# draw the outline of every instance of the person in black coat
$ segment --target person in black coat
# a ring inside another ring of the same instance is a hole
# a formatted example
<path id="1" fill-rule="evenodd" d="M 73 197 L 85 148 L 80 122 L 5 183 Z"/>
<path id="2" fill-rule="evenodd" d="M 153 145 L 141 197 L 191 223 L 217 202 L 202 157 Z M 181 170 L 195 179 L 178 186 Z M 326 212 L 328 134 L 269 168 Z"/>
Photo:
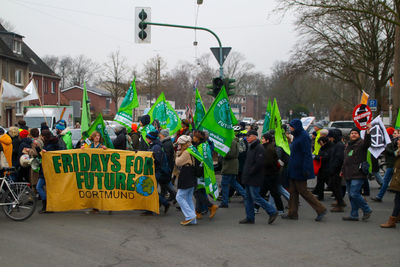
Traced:
<path id="1" fill-rule="evenodd" d="M 125 126 L 119 125 L 115 127 L 115 132 L 117 136 L 116 139 L 113 140 L 113 145 L 115 149 L 126 150 L 126 145 L 127 142 L 126 137 L 127 139 L 126 134 L 127 134 Z"/>
<path id="2" fill-rule="evenodd" d="M 173 200 L 176 196 L 176 192 L 171 182 L 172 170 L 173 172 L 175 161 L 175 157 L 174 155 L 175 153 L 171 137 L 169 135 L 169 130 L 167 129 L 162 129 L 159 135 L 161 141 L 162 147 L 166 155 L 170 172 L 169 175 L 169 181 L 166 183 L 161 184 L 161 193 L 164 195 L 167 191 L 170 195 L 169 200 Z"/>
<path id="3" fill-rule="evenodd" d="M 257 138 L 258 134 L 257 131 L 251 130 L 247 133 L 247 139 L 249 146 L 243 171 L 242 180 L 245 186 L 247 198 L 245 200 L 246 218 L 238 222 L 241 224 L 254 224 L 255 220 L 254 203 L 256 203 L 262 207 L 269 215 L 268 223 L 270 224 L 274 222 L 278 215 L 278 213 L 275 208 L 264 199 L 260 195 L 260 188 L 263 184 L 264 178 L 264 155 L 265 151 L 259 140 Z"/>
<path id="4" fill-rule="evenodd" d="M 282 216 L 283 219 L 292 219 L 297 220 L 298 216 L 299 194 L 308 202 L 317 213 L 316 221 L 321 221 L 326 214 L 326 209 L 315 197 L 312 193 L 307 190 L 307 179 L 314 179 L 314 171 L 311 152 L 311 140 L 307 132 L 303 128 L 302 122 L 298 119 L 295 119 L 290 122 L 290 130 L 294 137 L 293 141 L 290 145 L 290 154 L 288 170 L 289 186 L 290 199 L 289 200 L 289 210 L 287 215 Z"/>
<path id="5" fill-rule="evenodd" d="M 337 129 L 331 129 L 327 136 L 332 144 L 332 147 L 329 160 L 329 185 L 337 202 L 333 204 L 334 208 L 331 209 L 331 212 L 343 212 L 343 209 L 346 205 L 343 200 L 342 185 L 342 179 L 340 173 L 343 164 L 344 156 L 344 151 L 345 147 L 342 141 L 342 134 L 341 130 Z"/>
<path id="6" fill-rule="evenodd" d="M 323 201 L 324 199 L 324 195 L 325 183 L 329 184 L 328 183 L 329 176 L 329 164 L 332 146 L 332 144 L 326 136 L 324 136 L 319 138 L 318 142 L 320 146 L 320 148 L 319 152 L 317 156 L 315 156 L 314 160 L 319 160 L 321 161 L 321 165 L 318 174 L 317 179 L 317 183 L 315 188 L 314 193 L 318 198 L 318 200 Z"/>
<path id="7" fill-rule="evenodd" d="M 44 153 L 48 151 L 52 151 L 61 150 L 59 146 L 58 138 L 55 136 L 53 136 L 51 132 L 47 129 L 41 132 L 42 140 L 43 138 L 44 144 L 42 151 L 40 147 L 36 147 L 36 149 L 39 156 L 41 151 Z M 38 212 L 41 213 L 46 213 L 47 201 L 47 195 L 45 190 L 44 189 L 45 184 L 46 184 L 42 166 L 41 167 L 39 173 L 39 179 L 36 188 L 42 200 L 42 209 Z"/>

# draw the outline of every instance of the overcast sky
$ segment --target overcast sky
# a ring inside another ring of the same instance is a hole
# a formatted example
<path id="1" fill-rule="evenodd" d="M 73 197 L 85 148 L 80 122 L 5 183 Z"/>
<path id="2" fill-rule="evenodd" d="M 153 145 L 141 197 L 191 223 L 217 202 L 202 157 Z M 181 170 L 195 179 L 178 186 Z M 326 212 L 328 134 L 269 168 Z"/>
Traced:
<path id="1" fill-rule="evenodd" d="M 158 54 L 167 61 L 167 66 L 170 71 L 179 61 L 195 62 L 197 56 L 210 52 L 209 48 L 217 45 L 216 39 L 208 32 L 197 31 L 198 48 L 192 45 L 196 34 L 191 30 L 152 26 L 151 44 L 135 44 L 135 7 L 152 7 L 151 20 L 154 22 L 194 26 L 197 12 L 197 0 L 46 0 L 1 0 L 1 5 L 0 17 L 14 25 L 18 33 L 25 36 L 24 40 L 40 57 L 47 54 L 60 56 L 65 55 L 76 56 L 82 54 L 100 63 L 104 63 L 111 52 L 118 50 L 128 59 L 128 64 L 141 70 L 144 62 Z M 231 46 L 232 50 L 242 53 L 246 58 L 248 62 L 255 65 L 255 70 L 267 74 L 271 73 L 271 68 L 275 62 L 288 59 L 290 51 L 295 43 L 296 39 L 292 17 L 287 16 L 282 19 L 281 15 L 271 14 L 275 6 L 275 0 L 253 0 L 249 1 L 231 0 L 204 0 L 203 4 L 199 6 L 197 25 L 211 29 L 220 37 L 223 46 Z M 214 67 L 218 67 L 217 60 L 212 60 Z"/>

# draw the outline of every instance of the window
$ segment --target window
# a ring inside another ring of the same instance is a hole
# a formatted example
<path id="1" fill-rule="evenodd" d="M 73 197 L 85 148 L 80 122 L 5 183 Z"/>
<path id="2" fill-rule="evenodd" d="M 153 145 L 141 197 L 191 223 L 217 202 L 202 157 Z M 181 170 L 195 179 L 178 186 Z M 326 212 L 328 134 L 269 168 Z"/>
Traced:
<path id="1" fill-rule="evenodd" d="M 43 87 L 44 93 L 48 93 L 48 82 L 47 81 L 43 81 Z"/>
<path id="2" fill-rule="evenodd" d="M 15 84 L 18 85 L 23 85 L 22 76 L 22 70 L 16 70 L 15 73 Z"/>
<path id="3" fill-rule="evenodd" d="M 39 88 L 39 80 L 35 80 L 36 86 L 36 88 Z"/>
<path id="4" fill-rule="evenodd" d="M 17 102 L 16 105 L 16 115 L 22 115 L 23 113 L 22 106 L 22 102 Z"/>
<path id="5" fill-rule="evenodd" d="M 242 112 L 246 112 L 246 106 L 242 106 Z"/>
<path id="6" fill-rule="evenodd" d="M 18 54 L 22 54 L 22 42 L 20 40 L 16 40 L 16 38 L 13 42 L 13 52 Z"/>
<path id="7" fill-rule="evenodd" d="M 111 98 L 108 98 L 107 96 L 106 101 L 106 109 L 109 110 L 110 108 Z"/>
<path id="8" fill-rule="evenodd" d="M 51 93 L 54 94 L 56 89 L 56 84 L 53 80 L 53 82 L 51 82 Z"/>

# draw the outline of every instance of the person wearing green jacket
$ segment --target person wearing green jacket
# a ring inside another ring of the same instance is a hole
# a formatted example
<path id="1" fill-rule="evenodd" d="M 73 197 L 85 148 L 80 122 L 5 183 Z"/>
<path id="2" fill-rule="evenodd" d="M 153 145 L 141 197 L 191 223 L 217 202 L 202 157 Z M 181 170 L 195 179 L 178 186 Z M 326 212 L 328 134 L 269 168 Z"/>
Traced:
<path id="1" fill-rule="evenodd" d="M 241 185 L 237 182 L 237 177 L 239 169 L 239 159 L 238 161 L 239 153 L 239 142 L 238 144 L 239 138 L 235 137 L 232 142 L 231 147 L 229 151 L 223 159 L 222 164 L 222 168 L 221 172 L 222 176 L 221 186 L 222 200 L 219 206 L 221 208 L 228 208 L 229 196 L 229 189 L 231 185 L 245 200 L 246 198 L 246 192 Z"/>

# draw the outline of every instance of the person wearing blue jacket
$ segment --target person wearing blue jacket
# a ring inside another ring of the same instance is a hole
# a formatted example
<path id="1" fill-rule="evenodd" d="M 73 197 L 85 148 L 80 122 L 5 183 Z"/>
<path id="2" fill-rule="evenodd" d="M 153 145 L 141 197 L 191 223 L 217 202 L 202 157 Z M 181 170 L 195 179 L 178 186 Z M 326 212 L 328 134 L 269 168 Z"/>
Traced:
<path id="1" fill-rule="evenodd" d="M 307 180 L 315 178 L 314 174 L 313 161 L 311 151 L 311 140 L 307 133 L 303 128 L 302 123 L 299 119 L 295 119 L 290 122 L 290 131 L 294 137 L 293 141 L 290 145 L 290 155 L 288 167 L 289 189 L 290 194 L 289 205 L 289 210 L 287 215 L 282 216 L 283 219 L 292 219 L 297 220 L 298 216 L 299 194 L 306 200 L 317 213 L 316 221 L 321 221 L 328 211 L 316 198 L 312 193 L 307 190 Z"/>

